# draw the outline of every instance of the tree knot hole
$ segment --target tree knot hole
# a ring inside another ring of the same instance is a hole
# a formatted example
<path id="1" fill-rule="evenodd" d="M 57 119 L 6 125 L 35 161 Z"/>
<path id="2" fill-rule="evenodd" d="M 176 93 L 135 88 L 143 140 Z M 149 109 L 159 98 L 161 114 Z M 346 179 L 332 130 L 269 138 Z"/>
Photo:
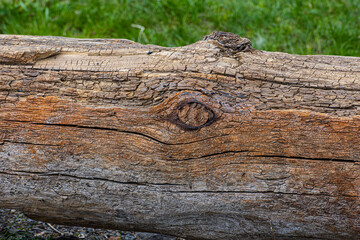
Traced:
<path id="1" fill-rule="evenodd" d="M 204 104 L 200 102 L 195 100 L 194 100 L 183 102 L 178 106 L 177 111 L 177 124 L 186 129 L 187 130 L 194 130 L 202 128 L 202 127 L 210 125 L 214 120 L 215 118 L 215 114 L 209 107 Z"/>

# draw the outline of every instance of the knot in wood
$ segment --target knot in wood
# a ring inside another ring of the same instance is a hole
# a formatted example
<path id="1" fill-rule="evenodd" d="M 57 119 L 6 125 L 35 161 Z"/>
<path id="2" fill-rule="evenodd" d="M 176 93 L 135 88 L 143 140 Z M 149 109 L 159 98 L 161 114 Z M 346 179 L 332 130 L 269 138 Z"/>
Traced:
<path id="1" fill-rule="evenodd" d="M 210 124 L 213 120 L 215 116 L 214 112 L 209 108 L 207 106 L 200 102 L 194 101 L 190 101 L 192 102 L 186 102 L 180 105 L 177 112 L 179 122 L 186 128 L 189 129 L 198 129 Z"/>
<path id="2" fill-rule="evenodd" d="M 238 52 L 243 52 L 248 51 L 252 49 L 252 44 L 250 40 L 246 38 L 243 38 L 237 35 L 232 33 L 219 31 L 216 31 L 212 33 L 211 34 L 204 37 L 203 40 L 215 40 L 217 41 L 228 50 Z"/>

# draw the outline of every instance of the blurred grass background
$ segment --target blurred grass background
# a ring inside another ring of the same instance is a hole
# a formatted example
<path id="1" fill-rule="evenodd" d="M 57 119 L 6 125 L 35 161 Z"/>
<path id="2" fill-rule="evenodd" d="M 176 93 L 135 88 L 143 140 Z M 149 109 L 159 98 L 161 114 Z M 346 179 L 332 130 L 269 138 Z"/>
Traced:
<path id="1" fill-rule="evenodd" d="M 320 54 L 360 56 L 360 0 L 276 0 L 238 0 L 148 0 L 56 0 L 0 0 L 0 33 L 5 34 L 51 35 L 72 37 L 95 38 L 124 38 L 140 42 L 145 44 L 149 43 L 166 46 L 179 46 L 193 43 L 215 30 L 228 31 L 250 38 L 255 48 L 270 51 L 280 51 L 299 54 Z"/>

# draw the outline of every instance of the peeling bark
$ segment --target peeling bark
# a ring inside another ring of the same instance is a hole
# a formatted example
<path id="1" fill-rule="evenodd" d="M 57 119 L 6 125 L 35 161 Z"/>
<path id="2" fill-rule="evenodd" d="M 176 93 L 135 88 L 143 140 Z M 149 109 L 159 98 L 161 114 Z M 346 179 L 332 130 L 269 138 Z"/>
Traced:
<path id="1" fill-rule="evenodd" d="M 215 32 L 195 44 L 174 48 L 138 44 L 127 40 L 107 39 L 74 39 L 68 38 L 1 35 L 0 43 L 0 208 L 17 208 L 35 219 L 64 224 L 162 233 L 192 239 L 306 239 L 358 239 L 360 235 L 360 150 L 359 140 L 360 124 L 360 58 L 331 56 L 302 56 L 254 50 L 249 40 L 229 33 Z"/>

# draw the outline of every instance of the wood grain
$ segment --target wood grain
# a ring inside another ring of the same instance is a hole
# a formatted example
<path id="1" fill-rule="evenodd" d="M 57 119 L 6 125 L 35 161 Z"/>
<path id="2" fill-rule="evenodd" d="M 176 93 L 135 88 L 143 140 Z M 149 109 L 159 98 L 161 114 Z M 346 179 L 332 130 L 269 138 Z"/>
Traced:
<path id="1" fill-rule="evenodd" d="M 252 48 L 250 41 L 230 33 L 216 32 L 189 46 L 170 48 L 141 44 L 119 39 L 74 39 L 70 38 L 0 35 L 0 207 L 20 209 L 32 218 L 56 223 L 127 230 L 156 232 L 193 239 L 340 239 L 359 239 L 360 233 L 360 58 L 331 56 L 302 56 L 256 50 Z"/>

